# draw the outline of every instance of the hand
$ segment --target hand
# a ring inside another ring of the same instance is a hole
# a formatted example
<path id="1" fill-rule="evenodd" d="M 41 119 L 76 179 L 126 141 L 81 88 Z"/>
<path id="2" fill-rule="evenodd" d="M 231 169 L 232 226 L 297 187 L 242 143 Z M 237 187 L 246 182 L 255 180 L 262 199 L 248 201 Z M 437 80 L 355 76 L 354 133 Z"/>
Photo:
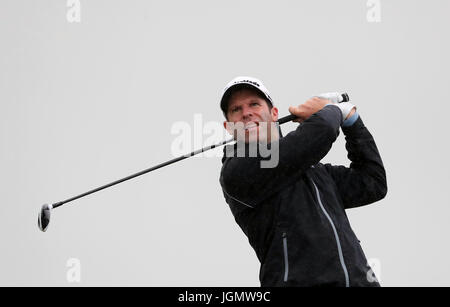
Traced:
<path id="1" fill-rule="evenodd" d="M 296 107 L 293 106 L 289 107 L 289 112 L 294 115 L 298 117 L 298 118 L 292 121 L 297 122 L 301 123 L 307 119 L 313 114 L 321 110 L 326 104 L 331 103 L 332 103 L 330 100 L 316 97 L 313 97 L 309 99 L 304 103 Z"/>

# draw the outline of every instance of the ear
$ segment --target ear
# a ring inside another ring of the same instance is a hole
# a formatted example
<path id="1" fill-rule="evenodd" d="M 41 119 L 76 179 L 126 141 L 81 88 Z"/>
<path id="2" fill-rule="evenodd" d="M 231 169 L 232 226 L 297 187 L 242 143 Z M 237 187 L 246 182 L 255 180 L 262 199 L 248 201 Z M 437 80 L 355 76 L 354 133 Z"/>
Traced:
<path id="1" fill-rule="evenodd" d="M 228 122 L 226 121 L 223 122 L 224 127 L 231 136 L 232 134 L 233 133 L 229 131 L 229 129 Z"/>
<path id="2" fill-rule="evenodd" d="M 271 112 L 272 120 L 275 121 L 273 122 L 278 121 L 278 109 L 276 107 L 272 107 Z"/>

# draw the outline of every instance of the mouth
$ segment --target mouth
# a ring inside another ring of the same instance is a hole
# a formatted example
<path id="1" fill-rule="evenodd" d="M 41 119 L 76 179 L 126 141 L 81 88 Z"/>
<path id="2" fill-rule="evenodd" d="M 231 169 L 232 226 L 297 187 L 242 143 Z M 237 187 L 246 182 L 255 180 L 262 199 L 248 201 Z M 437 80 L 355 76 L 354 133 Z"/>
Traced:
<path id="1" fill-rule="evenodd" d="M 245 124 L 244 128 L 246 131 L 252 129 L 256 128 L 260 125 L 259 124 L 258 122 L 249 122 Z"/>

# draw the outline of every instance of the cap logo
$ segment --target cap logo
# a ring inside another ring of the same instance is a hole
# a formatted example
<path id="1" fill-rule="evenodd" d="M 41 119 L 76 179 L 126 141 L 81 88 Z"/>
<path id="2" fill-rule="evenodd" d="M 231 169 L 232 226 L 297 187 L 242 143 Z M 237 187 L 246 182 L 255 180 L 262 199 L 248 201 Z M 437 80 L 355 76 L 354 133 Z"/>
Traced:
<path id="1" fill-rule="evenodd" d="M 249 83 L 254 85 L 258 87 L 260 87 L 260 86 L 257 82 L 249 80 L 241 80 L 239 81 L 235 81 L 234 84 L 241 83 Z"/>

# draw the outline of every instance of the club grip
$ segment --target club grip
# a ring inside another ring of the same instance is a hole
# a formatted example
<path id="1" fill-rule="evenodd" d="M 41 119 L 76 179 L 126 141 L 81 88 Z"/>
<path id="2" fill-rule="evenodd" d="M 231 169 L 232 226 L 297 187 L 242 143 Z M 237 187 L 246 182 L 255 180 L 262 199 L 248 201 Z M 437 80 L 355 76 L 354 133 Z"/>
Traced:
<path id="1" fill-rule="evenodd" d="M 297 117 L 295 115 L 291 114 L 291 115 L 286 116 L 279 119 L 278 122 L 280 125 L 285 123 L 288 122 L 295 120 Z M 349 99 L 349 95 L 346 93 L 342 93 L 344 94 L 339 94 L 341 95 L 339 103 L 343 102 L 347 102 L 351 99 Z"/>
<path id="2" fill-rule="evenodd" d="M 341 94 L 343 101 L 341 102 L 346 102 L 350 101 L 349 95 L 346 93 L 342 93 L 344 94 Z"/>
<path id="3" fill-rule="evenodd" d="M 279 119 L 278 122 L 280 125 L 285 123 L 288 122 L 295 120 L 298 117 L 292 114 L 287 116 L 286 116 Z"/>

